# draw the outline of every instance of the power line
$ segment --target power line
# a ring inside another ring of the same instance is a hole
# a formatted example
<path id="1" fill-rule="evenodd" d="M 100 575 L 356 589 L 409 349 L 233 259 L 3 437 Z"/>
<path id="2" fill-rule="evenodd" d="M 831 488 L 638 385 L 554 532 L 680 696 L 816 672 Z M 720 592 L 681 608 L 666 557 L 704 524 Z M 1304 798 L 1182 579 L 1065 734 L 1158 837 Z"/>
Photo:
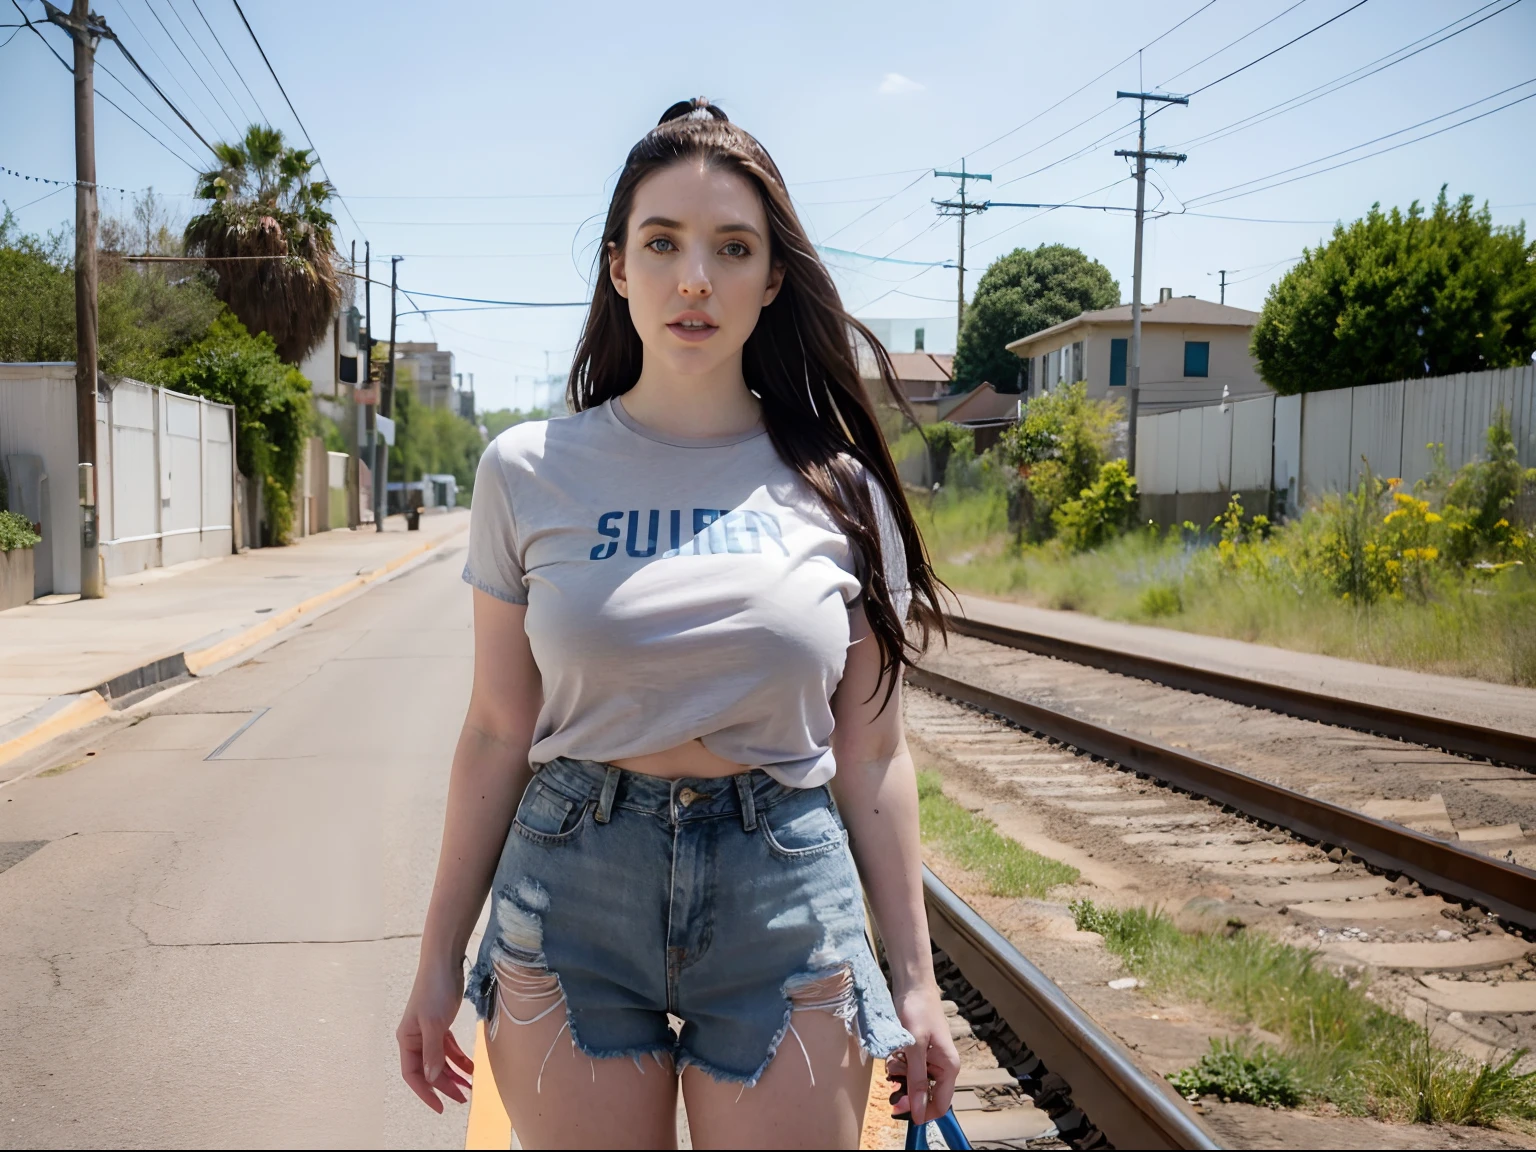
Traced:
<path id="1" fill-rule="evenodd" d="M 320 168 L 329 181 L 328 172 L 311 135 L 304 124 L 244 12 L 239 0 L 230 0 L 234 7 L 294 118 L 305 137 L 307 143 L 314 152 Z M 344 198 L 337 191 L 335 195 L 355 227 L 362 233 L 362 227 L 352 213 Z M 333 191 L 336 186 L 332 183 Z"/>
<path id="2" fill-rule="evenodd" d="M 93 84 L 93 92 L 168 152 L 196 172 L 196 167 L 177 153 L 167 144 Z M 22 17 L 25 27 L 30 28 L 60 64 L 73 76 L 74 67 L 58 53 L 36 25 L 28 18 L 16 0 L 12 0 L 13 5 Z M 98 59 L 96 66 L 106 70 Z M 132 91 L 124 86 L 126 91 L 133 95 Z M 118 79 L 109 72 L 113 79 Z"/>
<path id="3" fill-rule="evenodd" d="M 1190 198 L 1187 203 L 1209 205 L 1253 194 L 1337 169 L 1449 131 L 1535 97 L 1535 92 L 1446 127 L 1347 161 L 1285 180 L 1240 192 L 1236 190 L 1265 182 L 1406 133 L 1464 111 L 1536 82 L 1534 77 L 1452 110 L 1350 147 L 1206 194 Z"/>
<path id="4" fill-rule="evenodd" d="M 263 122 L 270 122 L 269 118 L 237 65 L 230 56 L 222 41 L 212 27 L 202 9 L 198 0 L 192 0 L 194 6 L 208 31 L 240 81 L 260 114 Z"/>
<path id="5" fill-rule="evenodd" d="M 1501 0 L 1492 1 L 1426 35 L 1353 70 L 1315 87 L 1224 126 L 1173 146 L 1182 148 L 1212 143 L 1341 90 L 1409 59 L 1477 26 L 1517 5 L 1522 0 L 1510 0 L 1501 8 L 1444 36 L 1439 35 L 1498 4 Z M 1439 36 L 1430 43 L 1424 42 Z"/>
<path id="6" fill-rule="evenodd" d="M 1369 0 L 1357 0 L 1351 6 L 1286 42 L 1213 81 L 1187 94 L 1191 96 L 1197 95 L 1252 67 L 1317 32 L 1369 2 Z"/>
<path id="7" fill-rule="evenodd" d="M 118 36 L 113 32 L 111 38 L 130 65 L 134 68 L 184 124 L 211 153 L 217 156 L 215 149 L 171 100 L 136 60 Z"/>
<path id="8" fill-rule="evenodd" d="M 238 135 L 240 130 L 233 118 L 193 64 L 154 7 L 153 0 L 144 0 L 147 9 L 159 25 L 172 45 L 208 93 L 230 124 L 233 131 Z"/>
<path id="9" fill-rule="evenodd" d="M 166 121 L 131 88 L 106 66 L 105 62 L 98 57 L 95 66 L 112 79 L 152 117 L 164 127 L 178 144 L 185 145 L 186 141 L 178 135 L 174 127 Z M 183 159 L 183 163 L 189 163 L 196 171 L 196 166 Z M 101 94 L 98 87 L 97 92 Z"/>
<path id="10" fill-rule="evenodd" d="M 210 72 L 218 78 L 238 110 L 242 119 L 249 123 L 250 118 L 246 110 L 213 61 L 192 29 L 181 15 L 173 0 L 167 0 L 167 5 L 207 64 Z"/>
<path id="11" fill-rule="evenodd" d="M 1282 11 L 1221 48 L 1170 77 L 1156 87 L 1160 89 L 1167 90 L 1172 81 L 1179 78 L 1212 59 L 1224 53 L 1307 2 L 1307 0 L 1298 0 Z"/>
<path id="12" fill-rule="evenodd" d="M 186 87 L 181 82 L 179 78 L 167 62 L 159 53 L 153 42 L 137 23 L 124 0 L 120 0 L 118 5 L 150 52 L 161 65 L 170 79 L 178 88 L 193 107 L 212 124 L 212 120 Z M 168 105 L 173 103 L 141 67 L 134 65 Z M 201 135 L 196 128 L 191 129 L 201 139 Z M 190 121 L 183 117 L 190 129 L 192 127 Z M 182 116 L 178 109 L 177 115 Z"/>

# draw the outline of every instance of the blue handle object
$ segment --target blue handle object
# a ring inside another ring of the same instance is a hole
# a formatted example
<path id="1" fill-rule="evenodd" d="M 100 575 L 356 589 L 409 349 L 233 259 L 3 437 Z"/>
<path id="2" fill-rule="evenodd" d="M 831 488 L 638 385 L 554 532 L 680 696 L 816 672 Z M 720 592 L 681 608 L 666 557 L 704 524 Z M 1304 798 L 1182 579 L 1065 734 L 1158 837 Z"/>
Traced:
<path id="1" fill-rule="evenodd" d="M 925 1150 L 930 1148 L 929 1139 L 929 1125 L 936 1127 L 945 1147 L 952 1149 L 971 1149 L 971 1145 L 959 1125 L 952 1108 L 939 1118 L 921 1125 L 909 1121 L 905 1147 L 910 1150 L 915 1149 Z"/>

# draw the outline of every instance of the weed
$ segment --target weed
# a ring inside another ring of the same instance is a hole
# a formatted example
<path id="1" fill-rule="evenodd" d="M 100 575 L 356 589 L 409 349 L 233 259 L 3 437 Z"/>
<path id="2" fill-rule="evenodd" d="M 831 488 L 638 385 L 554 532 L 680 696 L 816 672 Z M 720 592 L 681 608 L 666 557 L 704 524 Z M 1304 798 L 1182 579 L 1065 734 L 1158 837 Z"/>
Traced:
<path id="1" fill-rule="evenodd" d="M 1523 1050 L 1497 1062 L 1478 1062 L 1434 1046 L 1428 1029 L 1390 1013 L 1367 997 L 1365 985 L 1319 968 L 1315 952 L 1289 946 L 1260 933 L 1183 931 L 1163 912 L 1145 908 L 1114 909 L 1083 899 L 1070 905 L 1078 929 L 1102 934 L 1107 948 L 1150 985 L 1193 999 L 1282 1038 L 1289 1079 L 1301 1096 L 1329 1101 L 1350 1112 L 1370 1112 L 1389 1119 L 1486 1125 L 1503 1119 L 1536 1119 L 1536 1073 L 1515 1073 Z M 1206 1067 L 1216 1051 L 1180 1076 L 1213 1078 L 1223 1067 L 1236 1076 L 1242 1068 L 1225 1057 Z"/>
<path id="2" fill-rule="evenodd" d="M 1302 1099 L 1294 1062 L 1271 1046 L 1212 1039 L 1210 1050 L 1193 1065 L 1169 1076 L 1170 1083 L 1186 1098 L 1193 1100 L 1205 1095 L 1215 1095 L 1228 1102 L 1247 1103 L 1275 1108 L 1296 1106 Z"/>
<path id="3" fill-rule="evenodd" d="M 1151 619 L 1161 618 L 1178 614 L 1183 608 L 1182 600 L 1178 587 L 1170 584 L 1152 584 L 1143 590 L 1138 600 L 1138 608 L 1141 614 Z"/>
<path id="4" fill-rule="evenodd" d="M 961 867 L 984 875 L 992 895 L 1012 897 L 1028 896 L 1043 897 L 1053 886 L 1075 883 L 1080 875 L 1076 868 L 1033 852 L 998 832 L 992 822 L 971 813 L 943 794 L 941 778 L 935 772 L 921 772 L 918 777 L 921 834 L 924 840 L 934 842 L 943 853 Z"/>

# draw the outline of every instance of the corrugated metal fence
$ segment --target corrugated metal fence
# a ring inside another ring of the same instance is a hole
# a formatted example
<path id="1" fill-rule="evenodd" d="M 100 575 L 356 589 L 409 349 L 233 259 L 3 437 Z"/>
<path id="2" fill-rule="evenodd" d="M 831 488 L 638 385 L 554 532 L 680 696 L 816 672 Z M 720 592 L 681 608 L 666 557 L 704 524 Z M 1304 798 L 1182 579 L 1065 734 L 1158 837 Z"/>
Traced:
<path id="1" fill-rule="evenodd" d="M 1428 475 L 1433 465 L 1432 444 L 1443 445 L 1446 465 L 1453 470 L 1486 453 L 1486 434 L 1500 408 L 1508 414 L 1522 466 L 1536 467 L 1536 366 L 1403 381 L 1284 397 L 1265 397 L 1138 418 L 1137 470 L 1145 516 L 1161 523 L 1208 522 L 1235 492 L 1243 495 L 1245 506 L 1257 512 L 1275 504 L 1290 513 L 1326 493 L 1347 490 L 1356 484 L 1366 461 L 1377 476 L 1401 477 L 1407 487 Z"/>

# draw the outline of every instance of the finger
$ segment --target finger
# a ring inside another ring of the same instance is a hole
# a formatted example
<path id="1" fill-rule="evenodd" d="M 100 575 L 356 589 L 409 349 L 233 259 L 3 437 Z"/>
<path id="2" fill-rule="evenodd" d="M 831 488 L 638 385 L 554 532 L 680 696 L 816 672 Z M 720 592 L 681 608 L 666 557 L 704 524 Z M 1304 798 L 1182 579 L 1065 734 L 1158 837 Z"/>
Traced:
<path id="1" fill-rule="evenodd" d="M 927 1044 L 925 1037 L 918 1036 L 915 1043 L 907 1049 L 909 1069 L 916 1070 L 909 1073 L 907 1083 L 913 1121 L 920 1124 L 925 1123 L 932 1118 L 929 1113 L 929 1091 L 926 1054 Z"/>
<path id="2" fill-rule="evenodd" d="M 458 1083 L 443 1076 L 433 1083 L 432 1087 L 445 1096 L 461 1104 L 466 1103 L 466 1097 Z"/>
<path id="3" fill-rule="evenodd" d="M 413 1092 L 435 1112 L 442 1114 L 444 1106 L 421 1071 L 419 1054 L 408 1050 L 402 1045 L 402 1076 Z"/>
<path id="4" fill-rule="evenodd" d="M 421 1055 L 422 1070 L 428 1082 L 434 1083 L 441 1077 L 445 1063 L 444 1053 L 445 1049 L 444 1039 L 447 1029 L 434 1020 L 424 1017 L 420 1021 L 422 1042 Z"/>
<path id="5" fill-rule="evenodd" d="M 474 1071 L 474 1062 L 469 1056 L 465 1054 L 456 1037 L 451 1030 L 444 1035 L 444 1043 L 445 1053 L 449 1061 L 455 1064 L 466 1073 L 472 1075 Z"/>
<path id="6" fill-rule="evenodd" d="M 934 1045 L 929 1055 L 929 1077 L 934 1082 L 931 1089 L 932 1111 L 935 1116 L 942 1115 L 951 1108 L 959 1070 L 959 1059 L 958 1052 L 952 1043 Z"/>

